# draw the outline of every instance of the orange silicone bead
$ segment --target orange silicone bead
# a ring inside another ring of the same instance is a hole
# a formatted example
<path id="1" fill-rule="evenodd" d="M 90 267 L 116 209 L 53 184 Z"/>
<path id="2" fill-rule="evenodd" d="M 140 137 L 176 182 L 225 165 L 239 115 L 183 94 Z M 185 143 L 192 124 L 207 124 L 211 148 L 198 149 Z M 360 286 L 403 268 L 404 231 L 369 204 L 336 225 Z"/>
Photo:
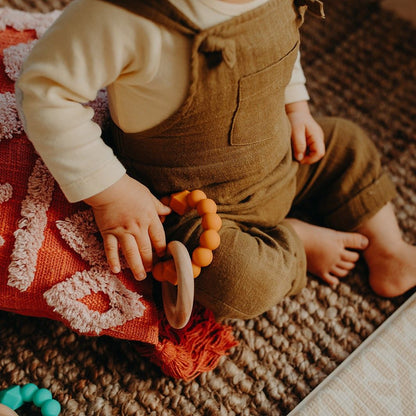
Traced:
<path id="1" fill-rule="evenodd" d="M 197 209 L 198 214 L 201 216 L 208 213 L 216 213 L 217 211 L 217 206 L 215 202 L 211 199 L 206 199 L 199 201 L 196 207 Z"/>
<path id="2" fill-rule="evenodd" d="M 180 215 L 184 215 L 189 209 L 189 206 L 187 202 L 187 196 L 189 195 L 189 191 L 181 191 L 183 192 L 176 193 L 171 195 L 170 204 L 170 208 L 175 212 Z"/>
<path id="3" fill-rule="evenodd" d="M 198 203 L 202 200 L 207 199 L 207 197 L 205 193 L 203 191 L 199 190 L 195 190 L 191 192 L 190 193 L 187 197 L 187 201 L 190 208 L 195 208 Z"/>
<path id="4" fill-rule="evenodd" d="M 195 278 L 199 276 L 201 272 L 201 268 L 202 267 L 198 266 L 192 262 L 193 277 Z"/>
<path id="5" fill-rule="evenodd" d="M 201 247 L 203 247 L 207 248 L 211 250 L 215 250 L 220 244 L 220 236 L 218 232 L 213 229 L 209 229 L 204 231 L 201 235 L 199 240 Z"/>
<path id="6" fill-rule="evenodd" d="M 193 251 L 192 256 L 192 262 L 196 265 L 200 267 L 205 267 L 209 265 L 212 262 L 213 258 L 213 254 L 211 250 L 203 247 L 198 247 Z"/>
<path id="7" fill-rule="evenodd" d="M 201 224 L 203 229 L 206 230 L 211 229 L 217 231 L 219 231 L 222 225 L 222 221 L 220 216 L 218 214 L 214 213 L 208 213 L 204 215 L 203 214 Z"/>
<path id="8" fill-rule="evenodd" d="M 167 281 L 173 285 L 177 285 L 177 275 L 173 259 L 172 259 L 157 263 L 153 266 L 152 270 L 152 274 L 155 279 L 160 282 Z"/>

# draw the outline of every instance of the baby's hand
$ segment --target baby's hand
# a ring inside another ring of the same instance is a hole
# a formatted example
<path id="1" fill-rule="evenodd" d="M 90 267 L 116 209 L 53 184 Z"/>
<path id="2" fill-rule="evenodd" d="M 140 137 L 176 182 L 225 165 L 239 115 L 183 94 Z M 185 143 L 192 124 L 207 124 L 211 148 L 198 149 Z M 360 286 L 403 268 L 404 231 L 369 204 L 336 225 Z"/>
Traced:
<path id="1" fill-rule="evenodd" d="M 316 162 L 324 156 L 325 152 L 324 134 L 320 126 L 310 114 L 309 107 L 306 101 L 302 101 L 286 105 L 286 110 L 292 129 L 292 147 L 295 159 L 304 164 L 311 164 Z"/>
<path id="2" fill-rule="evenodd" d="M 128 264 L 137 280 L 143 280 L 146 276 L 146 272 L 151 270 L 153 262 L 153 248 L 158 256 L 163 256 L 166 248 L 165 233 L 159 216 L 167 216 L 170 212 L 170 208 L 163 205 L 146 187 L 125 174 L 120 180 L 99 194 L 85 200 L 92 207 L 97 225 L 103 238 L 105 252 L 109 266 L 113 273 L 117 273 L 121 271 L 119 252 L 120 248 Z"/>

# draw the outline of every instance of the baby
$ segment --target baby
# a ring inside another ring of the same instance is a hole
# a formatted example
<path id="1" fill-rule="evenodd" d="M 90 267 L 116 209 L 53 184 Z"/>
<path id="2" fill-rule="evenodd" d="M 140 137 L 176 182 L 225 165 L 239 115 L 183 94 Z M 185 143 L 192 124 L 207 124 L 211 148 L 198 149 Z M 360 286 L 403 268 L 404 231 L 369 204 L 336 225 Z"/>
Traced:
<path id="1" fill-rule="evenodd" d="M 163 196 L 183 190 L 201 189 L 216 202 L 223 221 L 220 247 L 215 251 L 213 263 L 196 279 L 196 299 L 219 317 L 250 318 L 266 311 L 286 296 L 298 293 L 306 284 L 306 270 L 334 286 L 353 269 L 362 251 L 369 268 L 371 285 L 376 293 L 388 297 L 400 295 L 416 285 L 416 248 L 403 241 L 390 201 L 394 196 L 394 186 L 382 170 L 376 148 L 359 127 L 345 120 L 328 118 L 315 121 L 309 112 L 305 82 L 299 59 L 299 30 L 306 7 L 289 0 L 77 0 L 72 3 L 38 43 L 25 63 L 17 87 L 22 117 L 29 137 L 70 202 L 84 201 L 92 207 L 102 237 L 109 265 L 114 273 L 120 272 L 120 250 L 126 259 L 136 279 L 143 280 L 151 269 L 155 257 L 165 255 L 167 239 L 177 239 L 185 243 L 190 251 L 197 245 L 201 233 L 200 218 L 192 212 L 182 217 L 169 216 L 163 228 L 161 221 L 171 211 L 158 200 Z M 82 104 L 93 99 L 102 87 L 107 87 L 112 123 L 111 133 L 104 135 L 92 120 L 92 110 Z"/>

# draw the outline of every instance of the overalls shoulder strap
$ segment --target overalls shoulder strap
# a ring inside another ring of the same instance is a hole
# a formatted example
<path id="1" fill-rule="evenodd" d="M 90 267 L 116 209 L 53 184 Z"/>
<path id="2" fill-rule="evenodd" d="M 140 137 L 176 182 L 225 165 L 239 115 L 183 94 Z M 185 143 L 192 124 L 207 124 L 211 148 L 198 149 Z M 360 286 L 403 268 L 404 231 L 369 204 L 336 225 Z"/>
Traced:
<path id="1" fill-rule="evenodd" d="M 270 0 L 265 4 L 219 24 L 191 35 L 190 68 L 190 81 L 187 95 L 179 108 L 170 116 L 159 124 L 144 132 L 126 133 L 114 127 L 113 140 L 117 155 L 132 176 L 148 187 L 158 197 L 185 189 L 202 189 L 216 201 L 221 212 L 240 212 L 244 208 L 248 215 L 256 215 L 263 223 L 274 224 L 287 214 L 295 184 L 296 167 L 291 158 L 290 126 L 285 113 L 284 98 L 285 88 L 290 80 L 299 44 L 300 13 L 291 0 Z M 169 25 L 174 13 L 175 19 L 181 15 L 165 1 L 163 13 L 168 13 Z M 271 204 L 270 214 L 261 209 L 268 200 L 274 199 L 278 194 L 279 208 L 275 203 Z M 179 26 L 193 30 L 183 19 Z M 142 4 L 148 4 L 148 0 L 134 0 Z M 162 12 L 160 7 L 155 4 L 157 14 Z"/>

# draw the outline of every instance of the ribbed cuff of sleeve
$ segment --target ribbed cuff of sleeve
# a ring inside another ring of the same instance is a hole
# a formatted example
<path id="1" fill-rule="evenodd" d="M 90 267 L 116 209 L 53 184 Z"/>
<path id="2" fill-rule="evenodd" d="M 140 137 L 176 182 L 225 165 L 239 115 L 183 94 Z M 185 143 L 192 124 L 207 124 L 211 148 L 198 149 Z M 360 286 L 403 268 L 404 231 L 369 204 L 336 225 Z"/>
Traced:
<path id="1" fill-rule="evenodd" d="M 290 84 L 286 87 L 285 94 L 285 104 L 288 104 L 301 101 L 306 101 L 310 99 L 310 97 L 306 88 L 305 84 L 301 83 L 302 84 Z"/>

